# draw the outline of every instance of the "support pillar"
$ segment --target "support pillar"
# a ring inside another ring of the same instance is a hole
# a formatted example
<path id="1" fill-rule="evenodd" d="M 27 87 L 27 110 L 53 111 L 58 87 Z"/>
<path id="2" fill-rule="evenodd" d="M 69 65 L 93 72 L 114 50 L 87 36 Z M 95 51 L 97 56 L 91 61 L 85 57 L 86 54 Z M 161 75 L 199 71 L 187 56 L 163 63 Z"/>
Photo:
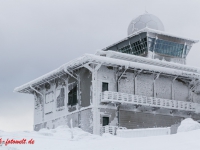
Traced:
<path id="1" fill-rule="evenodd" d="M 134 75 L 133 79 L 134 77 L 134 95 L 136 95 L 137 91 L 136 92 L 137 86 L 137 76 L 143 71 L 141 70 L 137 71 L 138 72 L 135 71 Z"/>
<path id="2" fill-rule="evenodd" d="M 153 97 L 156 97 L 156 84 L 155 83 L 156 79 L 158 79 L 160 75 L 160 73 L 159 73 L 155 75 L 153 83 Z"/>
<path id="3" fill-rule="evenodd" d="M 92 106 L 93 122 L 93 134 L 100 135 L 100 114 L 99 110 L 100 111 L 98 107 L 100 102 L 99 103 L 100 98 L 99 96 L 100 94 L 98 90 L 97 79 L 97 73 L 99 69 L 102 66 L 99 64 L 95 67 L 93 67 L 92 74 Z"/>
<path id="4" fill-rule="evenodd" d="M 174 88 L 174 82 L 177 78 L 179 76 L 176 76 L 172 81 L 171 88 L 171 92 L 172 96 L 171 94 L 171 99 L 174 100 L 175 99 Z"/>

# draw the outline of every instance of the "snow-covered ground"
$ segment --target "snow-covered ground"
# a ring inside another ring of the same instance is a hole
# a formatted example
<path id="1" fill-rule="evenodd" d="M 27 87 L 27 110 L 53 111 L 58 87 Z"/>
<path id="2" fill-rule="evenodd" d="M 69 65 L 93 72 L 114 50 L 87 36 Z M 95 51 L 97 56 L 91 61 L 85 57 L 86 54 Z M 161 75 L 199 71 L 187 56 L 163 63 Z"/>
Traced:
<path id="1" fill-rule="evenodd" d="M 196 126 L 193 128 L 189 128 L 193 131 L 188 131 L 188 127 L 195 124 L 195 122 L 191 120 L 186 119 L 180 127 L 183 130 L 177 134 L 171 135 L 157 136 L 151 137 L 129 138 L 122 138 L 110 135 L 111 134 L 105 134 L 102 136 L 93 135 L 83 131 L 78 128 L 73 128 L 72 130 L 66 126 L 61 126 L 55 129 L 47 130 L 49 129 L 43 129 L 38 132 L 33 131 L 13 132 L 8 132 L 0 131 L 0 139 L 4 140 L 11 139 L 19 140 L 26 139 L 27 143 L 30 139 L 34 139 L 34 144 L 11 144 L 0 146 L 0 149 L 7 150 L 200 150 L 200 141 L 199 143 L 200 136 L 200 129 Z M 183 132 L 187 131 L 189 132 Z"/>

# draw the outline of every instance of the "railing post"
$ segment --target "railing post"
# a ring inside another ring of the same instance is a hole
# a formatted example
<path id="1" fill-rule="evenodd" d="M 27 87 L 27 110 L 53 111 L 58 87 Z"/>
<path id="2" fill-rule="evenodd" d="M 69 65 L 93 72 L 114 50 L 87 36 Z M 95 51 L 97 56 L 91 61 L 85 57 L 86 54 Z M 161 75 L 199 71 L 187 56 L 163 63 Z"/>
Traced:
<path id="1" fill-rule="evenodd" d="M 114 93 L 113 92 L 109 92 L 112 94 L 111 98 L 112 96 L 112 101 L 113 99 L 114 95 L 113 97 Z"/>

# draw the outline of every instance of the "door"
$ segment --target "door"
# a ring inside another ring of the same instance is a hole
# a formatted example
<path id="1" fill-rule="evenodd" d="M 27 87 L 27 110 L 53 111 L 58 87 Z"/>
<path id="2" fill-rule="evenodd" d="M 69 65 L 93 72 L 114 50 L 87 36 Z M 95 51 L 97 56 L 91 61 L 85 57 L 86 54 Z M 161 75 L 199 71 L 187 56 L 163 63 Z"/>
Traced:
<path id="1" fill-rule="evenodd" d="M 103 126 L 109 125 L 109 117 L 103 117 Z"/>

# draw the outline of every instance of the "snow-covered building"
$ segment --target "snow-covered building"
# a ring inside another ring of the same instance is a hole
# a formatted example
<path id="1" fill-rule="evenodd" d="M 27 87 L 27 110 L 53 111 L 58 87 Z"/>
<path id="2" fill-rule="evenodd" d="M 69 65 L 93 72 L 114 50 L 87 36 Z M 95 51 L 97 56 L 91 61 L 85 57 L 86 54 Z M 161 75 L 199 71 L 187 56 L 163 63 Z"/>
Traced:
<path id="1" fill-rule="evenodd" d="M 100 134 L 102 126 L 107 125 L 125 127 L 129 129 L 156 127 L 169 127 L 180 122 L 184 118 L 190 117 L 196 120 L 200 119 L 200 85 L 200 69 L 186 65 L 186 58 L 193 44 L 199 41 L 188 38 L 178 36 L 165 32 L 163 24 L 156 16 L 147 13 L 138 17 L 131 22 L 128 28 L 128 36 L 120 41 L 113 44 L 99 51 L 95 54 L 86 54 L 81 57 L 71 61 L 52 71 L 38 78 L 19 87 L 15 88 L 15 92 L 34 94 L 34 130 L 38 130 L 42 128 L 54 128 L 59 125 L 67 124 L 71 127 L 70 120 L 74 127 L 79 127 L 86 131 L 96 134 Z"/>

